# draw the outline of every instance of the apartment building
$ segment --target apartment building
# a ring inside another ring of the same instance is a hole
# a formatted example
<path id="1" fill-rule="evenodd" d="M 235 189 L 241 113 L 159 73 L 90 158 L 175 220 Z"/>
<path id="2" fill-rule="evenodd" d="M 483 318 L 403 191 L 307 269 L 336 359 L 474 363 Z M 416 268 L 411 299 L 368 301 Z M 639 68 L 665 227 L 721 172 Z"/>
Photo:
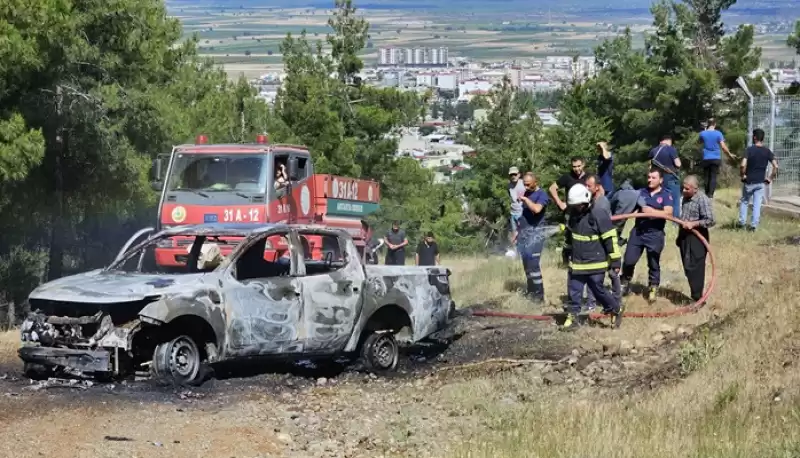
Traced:
<path id="1" fill-rule="evenodd" d="M 407 48 L 383 47 L 379 49 L 379 66 L 394 66 L 398 65 L 411 66 L 446 66 L 448 62 L 449 56 L 448 48 L 444 47 L 432 48 L 423 47 Z"/>

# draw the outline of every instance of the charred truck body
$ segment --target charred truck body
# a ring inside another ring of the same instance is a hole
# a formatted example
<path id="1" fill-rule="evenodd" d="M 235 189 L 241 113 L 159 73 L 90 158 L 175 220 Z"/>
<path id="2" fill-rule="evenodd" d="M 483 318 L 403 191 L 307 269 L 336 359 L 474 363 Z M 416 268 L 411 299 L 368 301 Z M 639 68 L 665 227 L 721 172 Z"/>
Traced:
<path id="1" fill-rule="evenodd" d="M 180 384 L 201 384 L 210 364 L 247 357 L 273 357 L 283 359 L 333 358 L 342 355 L 360 355 L 370 371 L 394 370 L 398 359 L 398 338 L 412 343 L 446 330 L 454 309 L 449 286 L 449 270 L 439 267 L 387 266 L 363 265 L 352 238 L 343 230 L 307 225 L 266 225 L 252 230 L 231 225 L 209 224 L 165 229 L 128 250 L 137 233 L 107 268 L 62 278 L 39 286 L 28 296 L 33 311 L 22 325 L 23 346 L 18 350 L 28 372 L 54 371 L 67 368 L 107 378 L 147 370 L 156 378 Z M 157 261 L 157 251 L 167 239 L 193 240 L 185 249 L 184 270 L 166 269 Z M 233 236 L 244 240 L 227 256 L 221 255 L 219 240 Z M 312 236 L 322 240 L 322 257 L 312 255 L 308 241 Z"/>

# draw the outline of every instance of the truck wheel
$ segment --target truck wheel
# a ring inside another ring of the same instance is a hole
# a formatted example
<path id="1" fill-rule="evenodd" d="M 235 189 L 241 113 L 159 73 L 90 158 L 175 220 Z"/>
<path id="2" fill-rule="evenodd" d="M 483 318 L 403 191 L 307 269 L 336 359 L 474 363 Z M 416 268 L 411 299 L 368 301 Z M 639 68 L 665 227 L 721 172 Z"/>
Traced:
<path id="1" fill-rule="evenodd" d="M 198 346 L 192 338 L 184 334 L 169 341 L 161 343 L 155 348 L 151 368 L 151 372 L 154 378 L 163 383 L 172 383 L 178 385 L 200 385 L 204 380 L 206 373 Z"/>
<path id="2" fill-rule="evenodd" d="M 371 333 L 365 340 L 362 346 L 361 356 L 367 369 L 373 372 L 388 372 L 394 370 L 398 364 L 399 356 L 399 348 L 393 333 L 387 332 L 385 333 Z"/>

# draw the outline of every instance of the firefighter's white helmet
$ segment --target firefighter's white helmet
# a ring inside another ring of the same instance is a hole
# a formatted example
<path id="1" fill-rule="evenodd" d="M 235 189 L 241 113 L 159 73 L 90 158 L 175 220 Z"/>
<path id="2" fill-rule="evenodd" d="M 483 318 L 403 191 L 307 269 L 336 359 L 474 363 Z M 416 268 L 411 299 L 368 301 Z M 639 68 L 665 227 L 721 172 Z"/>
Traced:
<path id="1" fill-rule="evenodd" d="M 588 204 L 591 200 L 591 194 L 586 186 L 579 183 L 574 185 L 569 189 L 567 199 L 567 205 L 573 205 Z"/>

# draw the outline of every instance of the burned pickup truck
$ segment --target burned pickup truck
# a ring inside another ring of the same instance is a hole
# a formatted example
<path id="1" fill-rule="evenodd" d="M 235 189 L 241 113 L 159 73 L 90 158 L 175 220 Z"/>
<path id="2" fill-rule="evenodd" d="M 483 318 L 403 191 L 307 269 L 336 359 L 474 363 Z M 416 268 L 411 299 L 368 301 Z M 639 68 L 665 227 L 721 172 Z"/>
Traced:
<path id="1" fill-rule="evenodd" d="M 364 265 L 350 236 L 342 230 L 296 225 L 270 225 L 251 230 L 218 224 L 168 228 L 131 247 L 133 238 L 108 267 L 44 283 L 28 296 L 32 312 L 22 325 L 19 355 L 30 373 L 64 370 L 77 371 L 108 379 L 148 371 L 154 378 L 178 384 L 202 384 L 214 363 L 252 357 L 295 359 L 335 358 L 341 356 L 360 356 L 369 371 L 393 371 L 399 359 L 398 341 L 415 342 L 445 330 L 454 311 L 449 284 L 450 270 L 440 267 L 384 266 Z M 159 267 L 156 247 L 186 246 L 185 256 L 175 256 L 183 267 Z"/>

